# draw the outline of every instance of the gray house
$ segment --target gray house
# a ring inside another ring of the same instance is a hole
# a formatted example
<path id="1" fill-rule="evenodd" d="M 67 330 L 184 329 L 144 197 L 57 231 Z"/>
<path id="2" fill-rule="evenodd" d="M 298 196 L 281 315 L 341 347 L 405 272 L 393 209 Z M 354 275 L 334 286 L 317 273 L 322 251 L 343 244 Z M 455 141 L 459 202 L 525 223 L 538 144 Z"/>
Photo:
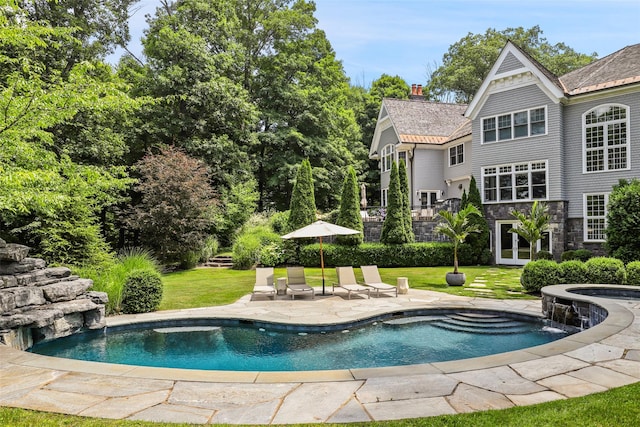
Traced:
<path id="1" fill-rule="evenodd" d="M 464 163 L 469 169 L 463 173 L 475 176 L 481 191 L 485 212 L 492 234 L 491 244 L 496 263 L 522 265 L 529 260 L 529 244 L 508 231 L 515 224 L 510 212 L 514 209 L 527 211 L 535 199 L 549 204 L 552 219 L 549 231 L 537 245 L 539 249 L 548 250 L 558 259 L 564 250 L 586 248 L 600 253 L 605 236 L 608 195 L 619 179 L 640 177 L 640 44 L 626 47 L 580 69 L 559 77 L 554 75 L 513 43 L 508 42 L 464 114 L 470 121 L 472 134 L 463 136 Z M 447 158 L 442 158 L 440 181 L 444 182 L 452 177 L 446 175 L 449 165 Z M 430 163 L 413 162 L 414 170 L 431 170 L 435 167 Z M 453 130 L 441 144 L 450 149 L 456 134 Z M 388 141 L 373 140 L 372 150 Z M 445 197 L 456 197 L 452 192 Z M 457 120 L 454 127 L 462 126 Z"/>
<path id="2" fill-rule="evenodd" d="M 471 130 L 470 121 L 462 115 L 468 106 L 464 105 L 439 103 L 424 101 L 420 88 L 413 84 L 411 100 L 383 99 L 370 151 L 370 158 L 379 160 L 381 183 L 381 204 L 386 207 L 391 166 L 393 161 L 405 160 L 411 197 L 410 201 L 415 217 L 429 218 L 433 216 L 435 206 L 446 199 L 460 198 L 463 188 L 468 188 L 471 172 L 470 154 L 471 150 Z"/>

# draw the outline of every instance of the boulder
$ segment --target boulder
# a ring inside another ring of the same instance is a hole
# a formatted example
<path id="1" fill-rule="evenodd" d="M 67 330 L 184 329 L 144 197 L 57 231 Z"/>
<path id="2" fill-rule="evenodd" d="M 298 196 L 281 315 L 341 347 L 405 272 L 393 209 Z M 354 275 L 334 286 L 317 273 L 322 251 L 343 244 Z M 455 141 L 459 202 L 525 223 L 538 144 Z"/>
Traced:
<path id="1" fill-rule="evenodd" d="M 105 305 L 108 303 L 108 294 L 105 292 L 94 291 L 90 291 L 86 293 L 87 297 L 96 304 Z"/>
<path id="2" fill-rule="evenodd" d="M 72 281 L 64 281 L 40 287 L 42 290 L 47 301 L 53 302 L 66 301 L 72 300 L 83 294 L 93 285 L 93 281 L 89 279 L 80 279 Z"/>
<path id="3" fill-rule="evenodd" d="M 45 299 L 44 294 L 41 288 L 35 287 L 17 287 L 15 288 L 4 289 L 0 291 L 2 294 L 9 293 L 13 295 L 15 303 L 15 307 L 18 308 L 29 306 L 36 306 L 46 304 L 47 300 Z"/>
<path id="4" fill-rule="evenodd" d="M 91 330 L 96 329 L 101 329 L 106 327 L 105 306 L 99 306 L 94 310 L 88 311 L 84 313 L 84 327 Z"/>
<path id="5" fill-rule="evenodd" d="M 72 271 L 68 268 L 64 267 L 48 267 L 50 268 L 46 268 L 45 273 L 47 277 L 52 278 L 65 278 L 70 276 Z"/>
<path id="6" fill-rule="evenodd" d="M 0 315 L 3 315 L 9 313 L 17 308 L 15 298 L 14 292 L 0 290 Z"/>
<path id="7" fill-rule="evenodd" d="M 45 270 L 37 270 L 26 273 L 19 274 L 13 275 L 16 279 L 19 286 L 28 286 L 35 285 L 40 282 L 47 280 Z"/>
<path id="8" fill-rule="evenodd" d="M 8 261 L 19 262 L 26 258 L 29 251 L 29 247 L 23 245 L 15 244 L 4 244 L 6 245 L 0 248 L 0 261 Z"/>
<path id="9" fill-rule="evenodd" d="M 0 276 L 0 289 L 17 287 L 18 285 L 17 279 L 13 276 Z"/>
<path id="10" fill-rule="evenodd" d="M 17 274 L 30 272 L 37 269 L 43 269 L 47 266 L 44 260 L 36 258 L 30 258 L 28 257 L 23 259 L 19 262 L 9 262 L 5 261 L 0 263 L 0 274 Z"/>

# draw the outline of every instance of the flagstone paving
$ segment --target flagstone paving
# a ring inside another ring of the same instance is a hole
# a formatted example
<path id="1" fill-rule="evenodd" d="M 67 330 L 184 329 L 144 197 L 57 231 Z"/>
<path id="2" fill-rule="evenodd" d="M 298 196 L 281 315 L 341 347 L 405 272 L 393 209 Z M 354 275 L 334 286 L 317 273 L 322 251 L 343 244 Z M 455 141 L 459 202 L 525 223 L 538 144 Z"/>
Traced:
<path id="1" fill-rule="evenodd" d="M 506 408 L 581 396 L 640 381 L 640 301 L 616 300 L 621 309 L 608 307 L 610 315 L 604 323 L 589 330 L 543 346 L 479 358 L 400 367 L 298 372 L 240 372 L 170 369 L 115 365 L 53 358 L 19 351 L 0 345 L 0 405 L 93 417 L 185 423 L 276 424 L 373 421 L 412 418 Z M 201 318 L 238 318 L 304 324 L 348 322 L 385 313 L 418 308 L 478 308 L 541 315 L 541 306 L 538 300 L 496 300 L 456 296 L 412 289 L 405 295 L 367 299 L 355 297 L 348 301 L 340 295 L 319 295 L 314 299 L 263 298 L 253 301 L 249 295 L 228 306 L 112 317 L 108 319 L 109 326 L 168 319 Z M 476 289 L 481 289 L 482 281 L 477 279 Z"/>

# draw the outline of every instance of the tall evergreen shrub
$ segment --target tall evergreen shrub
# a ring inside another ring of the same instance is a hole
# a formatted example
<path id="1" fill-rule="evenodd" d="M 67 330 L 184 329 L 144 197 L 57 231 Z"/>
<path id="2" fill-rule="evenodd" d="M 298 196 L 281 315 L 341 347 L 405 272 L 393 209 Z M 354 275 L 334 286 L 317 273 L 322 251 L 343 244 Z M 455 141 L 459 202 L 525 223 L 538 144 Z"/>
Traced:
<path id="1" fill-rule="evenodd" d="M 465 202 L 465 195 L 464 191 L 461 206 L 461 210 L 468 204 L 475 206 L 481 215 L 473 215 L 468 220 L 480 231 L 470 234 L 465 241 L 471 247 L 474 254 L 475 263 L 485 265 L 489 263 L 491 259 L 490 236 L 490 232 L 488 224 L 484 214 L 481 196 L 475 179 L 472 175 L 470 182 L 469 189 Z"/>
<path id="2" fill-rule="evenodd" d="M 407 235 L 405 229 L 402 206 L 403 206 L 398 169 L 397 164 L 393 161 L 391 170 L 388 194 L 388 200 L 386 214 L 381 233 L 380 242 L 387 244 L 400 244 L 407 243 Z"/>
<path id="3" fill-rule="evenodd" d="M 337 224 L 341 226 L 361 231 L 360 234 L 341 236 L 336 236 L 336 242 L 345 245 L 360 245 L 363 241 L 363 225 L 358 198 L 359 194 L 355 169 L 351 166 L 349 166 L 343 182 L 342 194 L 338 216 L 337 220 Z"/>
<path id="4" fill-rule="evenodd" d="M 408 243 L 415 242 L 415 236 L 413 230 L 411 211 L 410 198 L 406 165 L 404 160 L 400 160 L 398 171 L 399 174 L 400 188 L 402 199 L 403 219 L 406 236 L 406 242 Z"/>
<path id="5" fill-rule="evenodd" d="M 605 246 L 610 256 L 620 259 L 626 263 L 636 260 L 640 260 L 640 239 L 637 238 L 640 233 L 640 180 L 634 178 L 632 181 L 622 180 L 614 187 L 609 197 L 609 201 L 607 217 L 606 238 Z"/>
<path id="6" fill-rule="evenodd" d="M 308 159 L 302 161 L 296 177 L 296 181 L 294 185 L 290 203 L 290 211 L 288 221 L 289 230 L 292 231 L 310 224 L 316 220 L 316 209 L 313 182 L 311 165 Z"/>

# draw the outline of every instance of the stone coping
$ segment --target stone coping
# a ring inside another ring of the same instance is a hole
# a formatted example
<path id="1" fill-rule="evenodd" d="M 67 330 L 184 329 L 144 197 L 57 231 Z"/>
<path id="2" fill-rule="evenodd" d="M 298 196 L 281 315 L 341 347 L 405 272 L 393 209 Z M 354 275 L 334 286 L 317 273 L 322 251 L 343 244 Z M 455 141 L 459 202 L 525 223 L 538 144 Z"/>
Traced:
<path id="1" fill-rule="evenodd" d="M 620 301 L 571 293 L 566 290 L 586 285 L 567 285 L 544 290 L 563 298 L 586 300 L 605 308 L 609 315 L 602 323 L 590 329 L 542 346 L 477 358 L 398 367 L 296 372 L 247 372 L 205 371 L 118 365 L 48 357 L 0 346 L 0 405 L 95 417 L 170 422 L 252 424 L 269 424 L 374 421 L 422 417 L 519 406 L 585 395 L 640 381 L 640 301 Z M 107 322 L 112 326 L 166 319 L 199 318 L 246 318 L 281 323 L 346 323 L 369 317 L 406 310 L 436 308 L 456 308 L 502 311 L 539 316 L 542 308 L 539 300 L 495 300 L 484 298 L 457 297 L 440 293 L 410 289 L 407 295 L 366 299 L 355 298 L 349 301 L 336 295 L 311 299 L 251 301 L 250 295 L 228 306 L 112 317 Z"/>

